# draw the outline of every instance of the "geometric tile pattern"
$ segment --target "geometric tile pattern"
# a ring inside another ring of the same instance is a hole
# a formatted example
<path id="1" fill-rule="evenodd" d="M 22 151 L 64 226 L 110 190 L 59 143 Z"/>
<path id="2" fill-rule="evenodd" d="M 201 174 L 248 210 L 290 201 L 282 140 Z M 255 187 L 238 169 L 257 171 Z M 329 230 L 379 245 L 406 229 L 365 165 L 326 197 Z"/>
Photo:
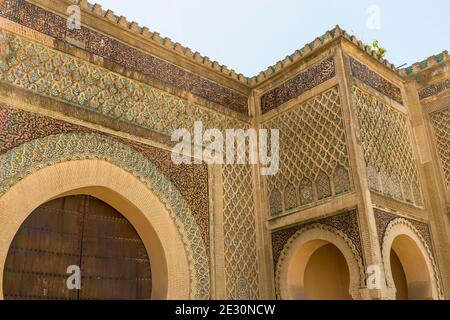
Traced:
<path id="1" fill-rule="evenodd" d="M 254 300 L 259 298 L 259 272 L 256 247 L 256 220 L 255 216 L 252 177 L 252 167 L 248 165 L 224 165 L 222 174 L 223 178 L 223 203 L 225 251 L 226 298 L 229 299 Z"/>
<path id="2" fill-rule="evenodd" d="M 406 115 L 396 110 L 390 106 L 382 102 L 372 95 L 354 86 L 353 89 L 353 102 L 356 109 L 360 127 L 361 141 L 365 159 L 370 189 L 375 192 L 382 193 L 386 196 L 394 198 L 398 200 L 405 201 L 420 207 L 423 203 L 419 184 L 417 166 L 413 156 L 413 152 L 411 144 L 412 141 L 409 133 Z"/>
<path id="3" fill-rule="evenodd" d="M 281 198 L 288 199 L 295 197 L 296 201 L 291 200 L 290 204 L 294 203 L 303 206 L 322 199 L 328 198 L 337 193 L 341 194 L 351 190 L 348 153 L 339 91 L 339 87 L 334 87 L 297 106 L 291 110 L 263 124 L 266 129 L 280 129 L 280 168 L 277 174 L 266 177 L 270 201 L 271 213 L 274 216 L 281 214 L 280 208 Z M 292 205 L 285 205 L 283 211 L 292 209 Z"/>
<path id="4" fill-rule="evenodd" d="M 209 128 L 223 128 L 238 123 L 238 121 L 194 104 L 140 82 L 130 79 L 67 54 L 62 53 L 8 32 L 4 32 L 0 37 L 0 45 L 3 49 L 0 53 L 0 81 L 28 90 L 37 94 L 45 96 L 125 122 L 144 127 L 165 135 L 171 135 L 173 130 L 180 128 L 192 129 L 195 120 L 200 120 Z"/>
<path id="5" fill-rule="evenodd" d="M 430 114 L 431 123 L 433 128 L 438 153 L 440 157 L 441 163 L 443 170 L 444 177 L 448 185 L 450 185 L 450 106 L 444 109 Z"/>

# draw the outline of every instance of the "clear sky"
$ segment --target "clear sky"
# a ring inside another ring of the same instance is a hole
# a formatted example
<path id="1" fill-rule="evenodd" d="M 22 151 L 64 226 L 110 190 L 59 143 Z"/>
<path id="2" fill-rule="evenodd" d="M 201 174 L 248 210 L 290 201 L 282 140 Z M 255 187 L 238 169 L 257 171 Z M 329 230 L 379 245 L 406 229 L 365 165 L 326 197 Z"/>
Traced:
<path id="1" fill-rule="evenodd" d="M 217 61 L 247 76 L 253 76 L 310 42 L 338 24 L 349 33 L 353 34 L 366 43 L 376 39 L 387 49 L 387 59 L 396 65 L 411 64 L 446 50 L 450 50 L 450 1 L 446 0 L 188 0 L 92 0 L 102 5 L 103 9 L 112 9 L 116 14 L 121 15 L 165 36 Z"/>

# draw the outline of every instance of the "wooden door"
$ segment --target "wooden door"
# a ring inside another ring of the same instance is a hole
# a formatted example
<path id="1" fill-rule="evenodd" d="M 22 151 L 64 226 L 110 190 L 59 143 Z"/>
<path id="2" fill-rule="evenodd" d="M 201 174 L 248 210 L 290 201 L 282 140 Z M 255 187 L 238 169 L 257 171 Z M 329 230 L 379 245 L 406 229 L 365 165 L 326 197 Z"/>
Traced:
<path id="1" fill-rule="evenodd" d="M 145 247 L 132 225 L 116 210 L 98 199 L 88 196 L 71 196 L 50 201 L 36 209 L 23 224 L 16 235 L 9 250 L 4 271 L 4 299 L 151 299 L 151 275 L 150 264 Z M 66 282 L 68 277 L 67 268 L 72 265 L 79 266 L 81 270 L 81 290 L 68 290 Z"/>

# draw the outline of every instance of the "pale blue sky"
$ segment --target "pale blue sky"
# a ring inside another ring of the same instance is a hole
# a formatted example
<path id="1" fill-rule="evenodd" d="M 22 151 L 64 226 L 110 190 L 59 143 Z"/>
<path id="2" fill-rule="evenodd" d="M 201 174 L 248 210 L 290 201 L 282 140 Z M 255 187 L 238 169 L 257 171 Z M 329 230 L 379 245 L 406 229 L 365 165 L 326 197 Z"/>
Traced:
<path id="1" fill-rule="evenodd" d="M 378 39 L 381 45 L 387 48 L 387 59 L 397 66 L 405 63 L 410 64 L 445 50 L 450 50 L 450 1 L 446 0 L 188 0 L 92 0 L 101 4 L 104 9 L 112 9 L 116 14 L 121 15 L 165 36 L 226 65 L 247 76 L 253 76 L 290 54 L 337 24 L 350 33 L 367 42 Z M 380 29 L 369 29 L 366 24 L 369 17 L 367 10 L 371 5 L 377 5 L 381 10 Z"/>

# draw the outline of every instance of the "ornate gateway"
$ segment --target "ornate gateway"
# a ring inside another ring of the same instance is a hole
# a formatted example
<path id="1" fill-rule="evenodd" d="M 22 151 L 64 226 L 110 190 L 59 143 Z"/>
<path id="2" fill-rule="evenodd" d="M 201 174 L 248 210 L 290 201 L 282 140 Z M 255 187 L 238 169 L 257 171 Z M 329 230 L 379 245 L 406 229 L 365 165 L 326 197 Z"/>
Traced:
<path id="1" fill-rule="evenodd" d="M 0 0 L 0 299 L 450 299 L 449 211 L 450 203 L 450 61 L 447 51 L 407 68 L 399 70 L 338 26 L 254 77 L 246 77 L 152 31 L 85 0 Z M 79 26 L 69 27 L 68 7 L 80 11 Z M 276 168 L 267 175 L 261 174 L 269 162 Z M 195 137 L 176 150 L 184 136 Z M 227 156 L 236 150 L 242 150 L 235 158 Z"/>

